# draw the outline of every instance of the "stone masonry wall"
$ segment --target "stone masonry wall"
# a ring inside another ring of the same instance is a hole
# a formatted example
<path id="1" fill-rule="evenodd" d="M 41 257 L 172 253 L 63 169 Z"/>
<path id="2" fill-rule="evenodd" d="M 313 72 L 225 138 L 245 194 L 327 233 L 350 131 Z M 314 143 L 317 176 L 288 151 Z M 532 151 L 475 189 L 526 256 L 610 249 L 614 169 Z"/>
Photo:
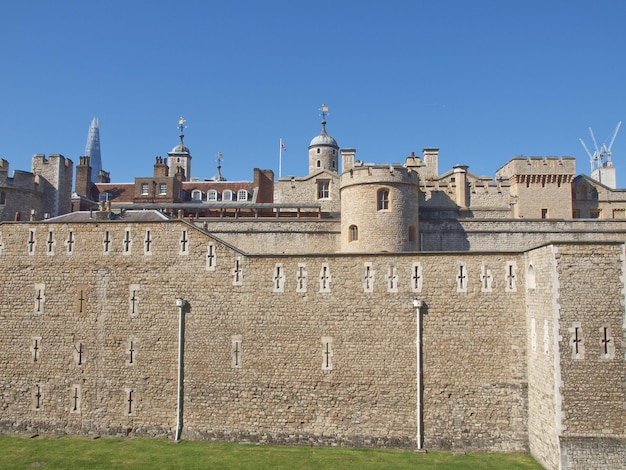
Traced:
<path id="1" fill-rule="evenodd" d="M 0 339 L 0 361 L 2 373 L 0 430 L 9 431 L 171 436 L 176 422 L 177 320 L 176 297 L 188 302 L 185 330 L 183 437 L 274 442 L 414 447 L 416 432 L 416 322 L 413 298 L 425 301 L 423 328 L 424 427 L 426 448 L 505 450 L 527 450 L 526 347 L 522 259 L 519 255 L 493 253 L 262 256 L 248 257 L 182 221 L 135 223 L 121 222 L 3 224 L 0 263 L 6 281 L 1 286 L 0 325 L 5 333 Z M 31 230 L 36 244 L 31 252 Z"/>
<path id="2" fill-rule="evenodd" d="M 527 253 L 524 269 L 526 273 L 526 284 L 525 282 L 527 316 L 526 320 L 528 369 L 528 430 L 530 453 L 543 465 L 549 469 L 557 469 L 559 449 L 558 434 L 556 424 L 560 419 L 560 377 L 555 357 L 558 357 L 558 334 L 555 338 L 555 325 L 558 329 L 559 310 L 558 305 L 558 287 L 553 253 L 554 247 L 551 245 L 542 247 Z"/>
<path id="3" fill-rule="evenodd" d="M 562 406 L 562 468 L 598 468 L 604 452 L 593 439 L 600 437 L 606 440 L 607 452 L 617 452 L 626 455 L 626 381 L 626 359 L 624 337 L 624 245 L 615 243 L 602 245 L 594 244 L 560 245 L 556 254 L 559 283 L 560 322 L 559 337 Z M 580 445 L 587 450 L 577 452 L 575 443 L 590 438 L 589 442 Z M 622 459 L 621 464 L 612 468 L 626 468 L 626 459 Z"/>

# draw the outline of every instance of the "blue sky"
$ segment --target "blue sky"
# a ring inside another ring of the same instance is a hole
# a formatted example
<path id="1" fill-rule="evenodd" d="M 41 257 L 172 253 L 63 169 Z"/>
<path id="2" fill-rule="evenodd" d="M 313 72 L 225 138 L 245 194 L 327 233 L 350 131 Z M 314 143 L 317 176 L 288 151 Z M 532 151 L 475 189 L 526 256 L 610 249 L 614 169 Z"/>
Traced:
<path id="1" fill-rule="evenodd" d="M 77 163 L 85 148 L 91 117 L 99 117 L 103 164 L 114 182 L 131 182 L 135 176 L 151 176 L 155 155 L 165 156 L 178 142 L 178 116 L 186 118 L 185 143 L 192 151 L 192 177 L 206 178 L 215 175 L 217 151 L 224 155 L 222 173 L 230 180 L 250 180 L 253 167 L 273 169 L 278 176 L 279 140 L 282 136 L 288 150 L 283 156 L 282 175 L 304 175 L 308 172 L 307 146 L 321 128 L 318 108 L 325 102 L 330 108 L 327 129 L 342 147 L 357 148 L 357 158 L 369 162 L 403 162 L 405 157 L 426 147 L 440 147 L 440 173 L 459 163 L 469 164 L 471 172 L 494 176 L 496 170 L 513 156 L 575 155 L 578 173 L 590 173 L 589 160 L 578 139 L 591 145 L 588 128 L 592 127 L 600 144 L 609 139 L 618 122 L 626 118 L 626 2 L 618 0 L 432 1 L 411 0 L 225 1 L 108 1 L 27 0 L 4 4 L 0 20 L 0 157 L 9 160 L 12 169 L 30 170 L 30 157 L 36 153 L 60 153 Z M 612 146 L 619 187 L 626 187 L 626 132 L 624 128 Z"/>

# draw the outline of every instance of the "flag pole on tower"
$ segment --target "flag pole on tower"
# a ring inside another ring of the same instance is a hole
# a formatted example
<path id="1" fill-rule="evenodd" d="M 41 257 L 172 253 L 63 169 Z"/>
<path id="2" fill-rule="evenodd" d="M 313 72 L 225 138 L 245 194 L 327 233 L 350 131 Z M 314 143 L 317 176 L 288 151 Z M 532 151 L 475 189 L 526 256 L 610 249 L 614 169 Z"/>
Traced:
<path id="1" fill-rule="evenodd" d="M 286 146 L 285 146 L 283 141 L 281 137 L 280 139 L 279 152 L 279 180 L 282 176 L 282 153 L 284 149 L 286 152 Z"/>

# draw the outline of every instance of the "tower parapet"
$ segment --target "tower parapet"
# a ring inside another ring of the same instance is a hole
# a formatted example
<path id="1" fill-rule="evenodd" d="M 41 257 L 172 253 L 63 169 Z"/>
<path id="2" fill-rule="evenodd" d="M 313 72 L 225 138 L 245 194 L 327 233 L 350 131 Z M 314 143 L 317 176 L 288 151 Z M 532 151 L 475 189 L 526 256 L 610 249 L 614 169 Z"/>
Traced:
<path id="1" fill-rule="evenodd" d="M 516 157 L 509 161 L 496 172 L 496 180 L 509 180 L 511 191 L 513 217 L 538 218 L 572 218 L 572 206 L 571 185 L 576 173 L 575 158 L 566 156 L 562 157 L 549 156 L 544 158 L 540 157 Z"/>
<path id="2" fill-rule="evenodd" d="M 398 163 L 388 165 L 366 165 L 353 168 L 343 173 L 340 178 L 341 204 L 341 252 L 359 252 L 410 251 L 418 249 L 418 225 L 419 177 L 417 173 L 409 170 Z"/>

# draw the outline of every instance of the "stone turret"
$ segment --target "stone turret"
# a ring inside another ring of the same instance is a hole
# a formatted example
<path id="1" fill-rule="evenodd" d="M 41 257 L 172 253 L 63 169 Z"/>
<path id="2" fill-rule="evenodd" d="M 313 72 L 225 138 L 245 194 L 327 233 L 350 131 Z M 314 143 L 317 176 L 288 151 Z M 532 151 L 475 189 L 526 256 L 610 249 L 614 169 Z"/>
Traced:
<path id="1" fill-rule="evenodd" d="M 322 130 L 320 134 L 312 139 L 309 146 L 309 175 L 323 170 L 327 170 L 333 172 L 338 173 L 338 169 L 339 147 L 334 138 L 327 134 L 326 129 L 326 121 L 322 120 Z"/>
<path id="2" fill-rule="evenodd" d="M 340 180 L 341 202 L 341 252 L 393 252 L 418 250 L 418 208 L 419 178 L 416 172 L 408 170 L 399 164 L 368 166 L 355 167 L 343 173 Z"/>

